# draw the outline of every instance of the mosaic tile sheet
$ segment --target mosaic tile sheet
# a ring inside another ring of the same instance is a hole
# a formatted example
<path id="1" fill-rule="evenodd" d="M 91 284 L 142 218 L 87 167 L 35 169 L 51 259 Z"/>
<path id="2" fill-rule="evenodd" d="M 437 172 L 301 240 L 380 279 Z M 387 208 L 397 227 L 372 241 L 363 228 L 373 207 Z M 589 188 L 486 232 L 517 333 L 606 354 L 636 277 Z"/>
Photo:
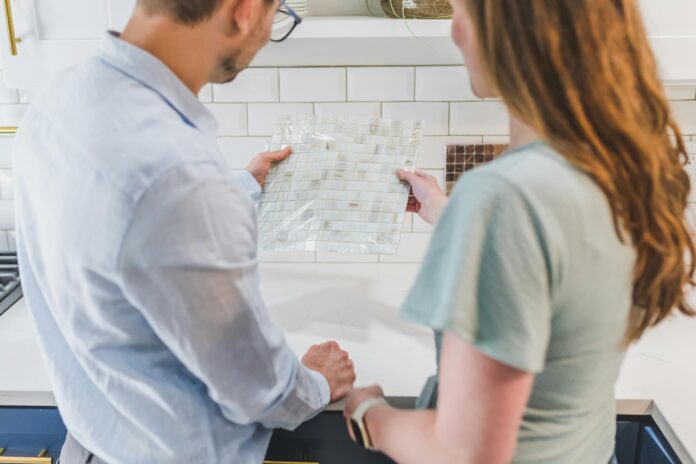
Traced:
<path id="1" fill-rule="evenodd" d="M 479 144 L 475 145 L 448 145 L 446 153 L 446 193 L 449 195 L 452 191 L 459 177 L 468 171 L 493 160 L 507 149 L 507 145 L 497 144 Z"/>
<path id="2" fill-rule="evenodd" d="M 292 146 L 293 152 L 289 159 L 275 166 L 269 174 L 259 205 L 259 225 L 260 249 L 270 251 L 305 251 L 389 254 L 397 253 L 410 188 L 398 180 L 395 172 L 399 168 L 414 170 L 421 143 L 424 122 L 404 122 L 367 118 L 310 115 L 281 117 L 272 140 L 271 150 L 278 150 L 288 145 Z"/>

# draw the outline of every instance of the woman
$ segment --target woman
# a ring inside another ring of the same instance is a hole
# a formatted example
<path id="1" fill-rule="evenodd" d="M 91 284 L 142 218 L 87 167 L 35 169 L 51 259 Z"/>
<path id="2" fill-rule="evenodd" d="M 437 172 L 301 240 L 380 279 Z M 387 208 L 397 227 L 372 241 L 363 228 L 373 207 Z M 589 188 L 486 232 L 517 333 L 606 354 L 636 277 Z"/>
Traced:
<path id="1" fill-rule="evenodd" d="M 464 55 L 474 90 L 479 97 L 501 97 L 511 113 L 511 151 L 462 178 L 448 202 L 433 179 L 422 173 L 398 173 L 413 186 L 418 214 L 437 226 L 420 274 L 402 309 L 404 317 L 436 330 L 439 361 L 439 383 L 430 382 L 419 402 L 436 410 L 400 411 L 382 403 L 380 387 L 354 390 L 345 408 L 351 431 L 400 463 L 605 463 L 612 460 L 615 428 L 614 386 L 627 345 L 676 309 L 694 316 L 684 299 L 686 288 L 694 283 L 694 246 L 684 221 L 690 184 L 682 167 L 686 160 L 685 147 L 662 90 L 635 0 L 454 0 L 453 37 Z"/>

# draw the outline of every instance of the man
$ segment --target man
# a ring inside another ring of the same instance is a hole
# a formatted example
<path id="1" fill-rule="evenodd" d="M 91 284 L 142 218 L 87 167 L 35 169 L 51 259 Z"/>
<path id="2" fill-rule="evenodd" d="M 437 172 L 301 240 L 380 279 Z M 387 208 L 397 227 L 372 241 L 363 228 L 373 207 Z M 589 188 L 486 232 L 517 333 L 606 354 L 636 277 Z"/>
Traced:
<path id="1" fill-rule="evenodd" d="M 239 179 L 225 166 L 217 147 L 215 118 L 194 97 L 206 82 L 231 82 L 268 40 L 278 0 L 141 0 L 123 35 L 108 34 L 97 56 L 57 79 L 29 109 L 16 140 L 14 157 L 17 180 L 17 224 L 21 272 L 27 301 L 37 326 L 57 402 L 70 434 L 64 448 L 61 463 L 261 463 L 273 428 L 292 429 L 350 391 L 355 378 L 352 360 L 333 342 L 311 348 L 300 363 L 270 320 L 258 291 L 255 202 L 271 164 L 288 156 L 289 151 L 259 155 Z"/>

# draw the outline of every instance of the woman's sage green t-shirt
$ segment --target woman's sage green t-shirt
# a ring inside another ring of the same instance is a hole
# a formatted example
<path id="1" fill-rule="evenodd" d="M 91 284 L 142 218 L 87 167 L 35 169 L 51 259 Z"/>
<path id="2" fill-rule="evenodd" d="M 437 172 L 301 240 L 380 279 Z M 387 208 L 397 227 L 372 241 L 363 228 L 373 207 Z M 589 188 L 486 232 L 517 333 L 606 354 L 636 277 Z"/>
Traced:
<path id="1" fill-rule="evenodd" d="M 432 328 L 438 333 L 451 332 L 496 361 L 537 375 L 519 432 L 514 463 L 607 463 L 614 451 L 615 419 L 614 387 L 624 355 L 621 343 L 626 330 L 631 300 L 635 251 L 618 239 L 607 199 L 594 182 L 545 144 L 535 143 L 505 154 L 493 162 L 469 172 L 460 179 L 438 223 L 420 273 L 402 309 L 403 317 Z"/>

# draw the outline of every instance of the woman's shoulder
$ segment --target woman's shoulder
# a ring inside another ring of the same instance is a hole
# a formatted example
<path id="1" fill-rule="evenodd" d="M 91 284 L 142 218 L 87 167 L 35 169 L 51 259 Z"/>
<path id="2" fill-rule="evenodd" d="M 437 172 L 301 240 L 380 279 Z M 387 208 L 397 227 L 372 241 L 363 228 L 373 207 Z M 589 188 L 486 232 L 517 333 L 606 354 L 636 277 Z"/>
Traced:
<path id="1" fill-rule="evenodd" d="M 482 175 L 494 173 L 511 183 L 516 185 L 533 183 L 541 181 L 546 185 L 558 185 L 570 180 L 575 182 L 585 177 L 583 173 L 577 170 L 566 158 L 544 142 L 536 142 L 505 152 L 493 161 L 472 172 Z"/>
<path id="2" fill-rule="evenodd" d="M 452 195 L 453 202 L 469 202 L 504 201 L 514 196 L 535 208 L 551 207 L 562 210 L 586 203 L 588 199 L 601 200 L 602 196 L 601 190 L 587 175 L 576 168 L 563 156 L 543 142 L 536 142 L 504 153 L 494 161 L 470 171 L 460 179 Z"/>

